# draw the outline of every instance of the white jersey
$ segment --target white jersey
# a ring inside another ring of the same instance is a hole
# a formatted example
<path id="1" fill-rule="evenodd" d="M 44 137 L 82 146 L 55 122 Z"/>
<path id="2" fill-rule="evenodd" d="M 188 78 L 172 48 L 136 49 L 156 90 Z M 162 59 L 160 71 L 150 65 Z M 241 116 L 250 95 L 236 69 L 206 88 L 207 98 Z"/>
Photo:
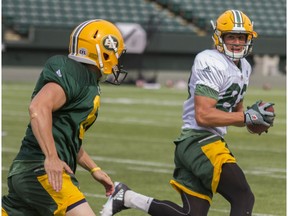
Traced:
<path id="1" fill-rule="evenodd" d="M 181 129 L 186 129 L 207 130 L 223 137 L 227 131 L 226 125 L 225 127 L 202 127 L 198 125 L 195 119 L 194 98 L 195 87 L 199 84 L 207 86 L 218 92 L 218 100 L 216 108 L 230 113 L 232 110 L 243 98 L 247 88 L 251 71 L 251 67 L 247 60 L 243 58 L 240 60 L 241 64 L 240 70 L 232 61 L 223 54 L 216 50 L 205 50 L 197 55 L 194 62 L 191 75 L 188 82 L 189 98 L 184 103 L 184 109 L 182 118 L 184 123 Z"/>

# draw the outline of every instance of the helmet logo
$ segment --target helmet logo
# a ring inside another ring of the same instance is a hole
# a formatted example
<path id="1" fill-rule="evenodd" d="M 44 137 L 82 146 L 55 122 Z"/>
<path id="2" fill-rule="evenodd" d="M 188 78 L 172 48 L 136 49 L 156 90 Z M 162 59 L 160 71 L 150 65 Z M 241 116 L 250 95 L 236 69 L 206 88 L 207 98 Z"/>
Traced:
<path id="1" fill-rule="evenodd" d="M 80 48 L 79 50 L 79 54 L 83 56 L 87 56 L 87 49 L 85 48 Z"/>
<path id="2" fill-rule="evenodd" d="M 118 47 L 118 41 L 115 37 L 111 36 L 110 37 L 108 36 L 104 38 L 103 41 L 103 46 L 108 50 L 116 50 L 114 49 Z"/>

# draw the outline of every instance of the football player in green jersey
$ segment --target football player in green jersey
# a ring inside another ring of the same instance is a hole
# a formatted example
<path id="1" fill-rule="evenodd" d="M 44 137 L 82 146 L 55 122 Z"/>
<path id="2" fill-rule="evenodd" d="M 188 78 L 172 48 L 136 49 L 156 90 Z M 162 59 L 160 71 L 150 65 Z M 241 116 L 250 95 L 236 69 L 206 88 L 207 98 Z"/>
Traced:
<path id="1" fill-rule="evenodd" d="M 243 100 L 248 85 L 251 72 L 251 66 L 245 58 L 251 51 L 253 39 L 258 35 L 253 29 L 253 25 L 249 18 L 242 12 L 237 10 L 229 10 L 218 16 L 213 37 L 215 45 L 215 49 L 204 50 L 196 56 L 188 83 L 189 98 L 184 102 L 183 123 L 181 136 L 175 142 L 176 147 L 174 159 L 175 165 L 173 179 L 169 182 L 181 195 L 183 205 L 181 206 L 167 200 L 161 201 L 132 191 L 124 183 L 116 183 L 115 192 L 110 196 L 101 213 L 102 216 L 111 216 L 125 209 L 130 208 L 141 210 L 153 216 L 207 216 L 214 193 L 220 193 L 231 205 L 230 216 L 251 216 L 254 203 L 254 196 L 242 170 L 237 164 L 235 159 L 224 139 L 226 132 L 227 126 L 243 126 L 251 124 L 258 124 L 268 126 L 273 124 L 274 112 L 265 111 L 264 109 L 274 104 L 267 103 L 262 107 L 257 103 L 253 105 L 254 109 L 244 111 Z"/>
<path id="2" fill-rule="evenodd" d="M 79 189 L 77 180 L 74 175 L 78 164 L 90 173 L 94 179 L 104 185 L 107 197 L 114 192 L 114 186 L 109 176 L 95 163 L 84 149 L 82 143 L 86 130 L 95 122 L 100 104 L 100 95 L 99 82 L 108 81 L 118 85 L 124 80 L 127 74 L 119 64 L 119 59 L 125 51 L 125 47 L 122 35 L 115 25 L 105 20 L 90 20 L 82 23 L 75 28 L 70 37 L 69 56 L 56 55 L 47 60 L 34 89 L 29 107 L 30 120 L 19 152 L 11 165 L 8 176 L 8 182 L 9 194 L 2 197 L 2 216 L 46 216 L 50 215 L 65 216 L 96 216 L 87 202 L 84 195 Z"/>

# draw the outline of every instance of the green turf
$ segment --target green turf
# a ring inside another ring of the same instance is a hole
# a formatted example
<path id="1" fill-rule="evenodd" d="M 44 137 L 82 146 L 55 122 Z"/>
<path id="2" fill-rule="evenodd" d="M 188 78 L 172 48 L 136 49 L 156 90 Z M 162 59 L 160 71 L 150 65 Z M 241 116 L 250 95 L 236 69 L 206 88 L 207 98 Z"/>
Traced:
<path id="1" fill-rule="evenodd" d="M 161 199 L 168 199 L 181 204 L 178 194 L 173 190 L 169 183 L 173 170 L 173 153 L 174 147 L 173 140 L 179 135 L 181 124 L 182 104 L 187 96 L 186 90 L 167 89 L 153 90 L 143 89 L 125 86 L 111 86 L 103 85 L 102 92 L 100 113 L 97 121 L 85 135 L 84 146 L 102 168 L 108 172 L 113 180 L 124 182 L 137 191 Z M 275 89 L 267 91 L 260 89 L 250 88 L 246 97 L 244 105 L 250 105 L 258 99 L 275 102 L 275 108 L 277 116 L 274 127 L 266 134 L 260 136 L 249 134 L 245 128 L 230 127 L 229 132 L 226 139 L 238 162 L 245 172 L 256 198 L 254 210 L 254 216 L 286 216 L 286 94 L 285 89 Z M 9 166 L 18 150 L 29 119 L 28 114 L 28 105 L 34 84 L 12 83 L 3 83 L 2 89 L 2 193 L 7 194 L 6 177 Z M 87 198 L 94 210 L 98 212 L 105 201 L 104 190 L 101 185 L 93 181 L 85 171 L 79 168 L 76 174 L 80 182 L 81 188 L 86 194 Z M 229 205 L 219 194 L 215 196 L 208 216 L 219 216 L 228 215 Z M 125 216 L 141 216 L 146 214 L 134 210 L 130 210 L 117 214 Z"/>

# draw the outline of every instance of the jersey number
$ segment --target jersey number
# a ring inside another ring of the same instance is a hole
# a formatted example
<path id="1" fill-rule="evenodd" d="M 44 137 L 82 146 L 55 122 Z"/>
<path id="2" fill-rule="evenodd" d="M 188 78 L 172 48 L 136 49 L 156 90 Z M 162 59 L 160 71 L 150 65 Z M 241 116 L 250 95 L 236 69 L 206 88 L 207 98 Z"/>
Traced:
<path id="1" fill-rule="evenodd" d="M 243 97 L 243 95 L 246 91 L 247 86 L 245 83 L 243 86 L 242 91 L 241 88 L 238 83 L 234 83 L 227 89 L 225 93 L 219 100 L 217 104 L 217 108 L 224 111 L 229 112 L 229 111 L 235 104 L 239 96 Z"/>
<path id="2" fill-rule="evenodd" d="M 84 138 L 84 134 L 91 125 L 93 124 L 97 117 L 97 113 L 98 109 L 100 106 L 100 97 L 97 95 L 94 99 L 93 103 L 93 107 L 92 111 L 91 111 L 86 119 L 80 125 L 80 127 L 79 138 L 82 139 Z"/>

